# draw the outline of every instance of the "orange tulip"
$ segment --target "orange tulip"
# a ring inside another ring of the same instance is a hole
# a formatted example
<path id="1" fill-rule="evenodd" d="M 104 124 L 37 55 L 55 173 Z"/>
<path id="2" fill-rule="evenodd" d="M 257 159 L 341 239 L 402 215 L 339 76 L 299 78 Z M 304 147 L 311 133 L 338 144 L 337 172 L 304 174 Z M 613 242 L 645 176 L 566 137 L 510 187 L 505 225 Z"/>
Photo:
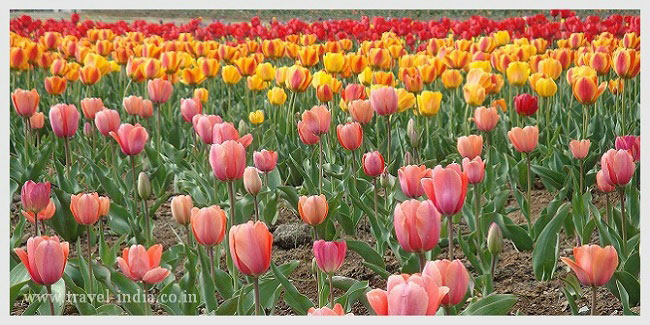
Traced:
<path id="1" fill-rule="evenodd" d="M 500 118 L 495 107 L 488 107 L 490 108 L 482 107 L 477 107 L 474 112 L 474 118 L 473 120 L 476 125 L 478 130 L 488 132 L 494 129 Z"/>
<path id="2" fill-rule="evenodd" d="M 625 79 L 632 78 L 639 74 L 640 68 L 640 52 L 632 49 L 621 49 L 616 50 L 612 56 L 613 66 L 614 70 L 619 77 Z"/>
<path id="3" fill-rule="evenodd" d="M 618 265 L 618 256 L 616 250 L 610 245 L 603 248 L 598 245 L 585 245 L 573 248 L 573 253 L 575 260 L 570 259 L 562 256 L 561 260 L 565 263 L 575 272 L 578 279 L 581 283 L 587 286 L 603 286 L 610 280 Z"/>
<path id="4" fill-rule="evenodd" d="M 67 82 L 66 79 L 62 78 L 58 76 L 49 76 L 51 77 L 46 77 L 44 80 L 44 86 L 49 95 L 59 95 L 63 93 L 65 91 Z"/>
<path id="5" fill-rule="evenodd" d="M 537 126 L 527 126 L 523 128 L 515 127 L 510 130 L 507 135 L 514 147 L 518 152 L 525 153 L 529 153 L 533 151 L 536 147 L 538 142 L 539 131 Z"/>
<path id="6" fill-rule="evenodd" d="M 325 196 L 321 194 L 322 195 L 302 196 L 299 198 L 298 207 L 298 211 L 300 216 L 304 222 L 312 226 L 316 226 L 320 224 L 324 221 L 327 216 L 328 212 L 328 204 Z"/>
<path id="7" fill-rule="evenodd" d="M 584 77 L 578 77 L 572 86 L 573 94 L 577 101 L 584 105 L 590 105 L 595 103 L 598 98 L 605 90 L 608 84 L 605 82 L 598 84 L 596 78 Z"/>
<path id="8" fill-rule="evenodd" d="M 37 111 L 40 97 L 35 88 L 30 91 L 17 88 L 11 95 L 12 102 L 15 110 L 18 115 L 25 117 L 30 117 Z"/>
<path id="9" fill-rule="evenodd" d="M 364 125 L 371 121 L 374 114 L 374 110 L 371 105 L 370 100 L 354 100 L 348 104 L 348 110 L 350 114 L 354 121 L 358 122 Z"/>
<path id="10" fill-rule="evenodd" d="M 304 92 L 308 87 L 311 84 L 312 78 L 311 72 L 307 69 L 300 66 L 294 65 L 288 69 L 286 73 L 285 86 L 290 90 L 297 92 Z"/>
<path id="11" fill-rule="evenodd" d="M 211 247 L 219 244 L 223 239 L 225 234 L 227 222 L 226 214 L 218 205 L 214 205 L 200 209 L 195 207 L 191 208 L 190 223 L 194 237 L 200 245 Z"/>
<path id="12" fill-rule="evenodd" d="M 229 243 L 230 253 L 234 264 L 241 273 L 251 276 L 258 276 L 266 272 L 270 266 L 273 237 L 264 223 L 259 221 L 256 222 L 250 221 L 246 223 L 234 226 L 230 229 L 229 236 Z"/>
<path id="13" fill-rule="evenodd" d="M 107 197 L 100 196 L 95 192 L 91 193 L 81 193 L 76 195 L 72 195 L 70 201 L 70 209 L 76 222 L 82 225 L 93 225 L 98 221 L 100 216 L 104 216 L 108 214 L 110 203 L 110 199 Z"/>

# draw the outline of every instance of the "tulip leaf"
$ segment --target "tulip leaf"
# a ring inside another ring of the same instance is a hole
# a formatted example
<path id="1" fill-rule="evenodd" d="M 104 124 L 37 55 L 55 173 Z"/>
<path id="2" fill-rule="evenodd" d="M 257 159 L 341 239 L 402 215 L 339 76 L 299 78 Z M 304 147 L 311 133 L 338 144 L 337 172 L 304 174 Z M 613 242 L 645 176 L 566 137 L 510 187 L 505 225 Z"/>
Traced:
<path id="1" fill-rule="evenodd" d="M 74 282 L 68 275 L 64 273 L 63 278 L 65 282 L 66 287 L 71 293 L 75 295 L 73 301 L 74 305 L 81 315 L 93 315 L 97 314 L 96 308 L 91 303 L 84 298 L 87 297 L 86 292 L 81 288 L 77 286 Z"/>
<path id="2" fill-rule="evenodd" d="M 548 224 L 543 229 L 538 238 L 532 253 L 533 270 L 538 281 L 547 281 L 552 278 L 556 268 L 559 252 L 558 253 L 559 232 L 569 212 L 570 204 L 565 202 L 558 210 L 556 214 Z"/>
<path id="3" fill-rule="evenodd" d="M 199 284 L 201 299 L 205 304 L 207 314 L 208 313 L 213 313 L 217 308 L 217 301 L 215 295 L 215 288 L 214 283 L 211 277 L 210 266 L 207 256 L 202 252 L 199 246 L 199 254 L 201 271 L 199 277 Z"/>
<path id="4" fill-rule="evenodd" d="M 461 314 L 462 315 L 507 315 L 510 310 L 517 301 L 516 296 L 508 294 L 495 294 L 484 297 L 475 302 L 469 304 Z"/>
<path id="5" fill-rule="evenodd" d="M 10 308 L 12 308 L 16 299 L 17 299 L 25 285 L 28 284 L 31 279 L 29 273 L 25 267 L 23 263 L 19 263 L 10 271 L 10 297 L 9 301 L 10 305 Z"/>
<path id="6" fill-rule="evenodd" d="M 306 315 L 308 309 L 314 306 L 313 302 L 308 299 L 307 297 L 299 293 L 295 286 L 289 282 L 289 281 L 277 266 L 273 263 L 271 263 L 271 267 L 274 274 L 284 288 L 284 300 L 297 314 L 302 315 Z"/>

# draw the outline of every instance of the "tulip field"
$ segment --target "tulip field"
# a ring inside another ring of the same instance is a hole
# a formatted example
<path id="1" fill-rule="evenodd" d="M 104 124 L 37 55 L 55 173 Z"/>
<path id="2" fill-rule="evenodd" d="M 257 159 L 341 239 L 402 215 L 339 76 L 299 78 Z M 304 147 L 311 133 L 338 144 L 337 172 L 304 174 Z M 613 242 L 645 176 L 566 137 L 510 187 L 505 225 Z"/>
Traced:
<path id="1" fill-rule="evenodd" d="M 550 10 L 527 16 L 448 18 L 397 18 L 361 15 L 350 19 L 262 19 L 253 15 L 241 23 L 196 18 L 182 23 L 135 20 L 103 21 L 83 19 L 76 13 L 59 20 L 17 15 L 10 20 L 10 315 L 346 315 L 640 315 L 640 16 L 626 12 L 595 15 L 572 10 Z"/>

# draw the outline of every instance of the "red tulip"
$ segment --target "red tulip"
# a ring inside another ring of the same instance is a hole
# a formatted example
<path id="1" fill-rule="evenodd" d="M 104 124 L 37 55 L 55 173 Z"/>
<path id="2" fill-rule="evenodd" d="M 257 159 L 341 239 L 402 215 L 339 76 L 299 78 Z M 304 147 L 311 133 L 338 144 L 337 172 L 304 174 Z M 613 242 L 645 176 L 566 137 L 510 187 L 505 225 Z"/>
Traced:
<path id="1" fill-rule="evenodd" d="M 145 128 L 138 124 L 132 125 L 128 123 L 124 123 L 119 126 L 118 130 L 109 132 L 109 135 L 113 137 L 118 143 L 123 153 L 130 156 L 139 154 L 144 148 L 145 144 L 148 139 L 148 134 Z"/>
<path id="2" fill-rule="evenodd" d="M 468 157 L 463 158 L 462 163 L 463 171 L 467 174 L 468 182 L 471 184 L 476 184 L 481 183 L 484 178 L 485 172 L 485 162 L 480 158 L 482 157 L 478 156 L 470 160 Z"/>
<path id="3" fill-rule="evenodd" d="M 457 148 L 459 153 L 462 157 L 466 157 L 472 159 L 476 157 L 481 155 L 483 144 L 483 139 L 481 135 L 470 135 L 468 136 L 462 136 L 457 139 Z"/>
<path id="4" fill-rule="evenodd" d="M 468 179 L 466 173 L 461 172 L 459 164 L 453 163 L 444 168 L 439 165 L 434 168 L 432 173 L 432 177 L 423 179 L 421 181 L 422 186 L 427 196 L 434 204 L 440 213 L 446 216 L 452 216 L 460 212 L 464 203 L 468 184 Z"/>
<path id="5" fill-rule="evenodd" d="M 258 276 L 266 272 L 270 265 L 273 236 L 263 222 L 258 221 L 254 223 L 251 220 L 246 223 L 237 225 L 231 228 L 229 234 L 229 241 L 230 253 L 234 264 L 241 273 L 251 276 Z"/>
<path id="6" fill-rule="evenodd" d="M 579 160 L 583 159 L 588 155 L 590 146 L 590 140 L 586 139 L 587 140 L 571 140 L 569 144 L 569 148 L 574 158 Z"/>
<path id="7" fill-rule="evenodd" d="M 83 114 L 86 119 L 94 120 L 97 113 L 105 109 L 103 102 L 101 98 L 85 98 L 80 101 L 81 108 Z"/>
<path id="8" fill-rule="evenodd" d="M 416 165 L 407 165 L 399 168 L 398 172 L 398 176 L 402 192 L 408 197 L 412 198 L 416 198 L 421 196 L 424 194 L 424 190 L 421 184 L 421 180 L 432 176 L 432 170 L 423 165 L 418 166 Z"/>
<path id="9" fill-rule="evenodd" d="M 52 129 L 54 133 L 57 137 L 72 137 L 77 132 L 79 117 L 79 113 L 75 105 L 58 104 L 51 107 L 49 113 L 49 118 Z"/>
<path id="10" fill-rule="evenodd" d="M 464 298 L 468 289 L 469 275 L 465 267 L 461 261 L 457 259 L 452 261 L 443 258 L 443 260 L 431 261 L 427 262 L 422 273 L 425 276 L 430 276 L 437 286 L 444 286 L 450 288 L 446 296 L 442 299 L 441 304 L 447 306 L 453 306 L 459 304 Z"/>
<path id="11" fill-rule="evenodd" d="M 234 140 L 227 140 L 220 144 L 213 144 L 210 149 L 209 160 L 211 167 L 216 178 L 222 181 L 233 181 L 242 178 L 246 164 L 246 153 L 244 145 Z"/>
<path id="12" fill-rule="evenodd" d="M 636 165 L 635 164 L 631 154 L 627 151 L 622 149 L 619 150 L 611 149 L 601 156 L 601 166 L 604 178 L 609 183 L 615 186 L 624 186 L 629 183 L 634 173 Z"/>
<path id="13" fill-rule="evenodd" d="M 198 114 L 202 114 L 202 104 L 199 98 L 194 97 L 194 98 L 186 98 L 181 99 L 180 111 L 183 118 L 186 122 L 191 123 L 193 120 L 194 116 Z"/>
<path id="14" fill-rule="evenodd" d="M 25 117 L 30 117 L 37 111 L 40 97 L 35 88 L 30 91 L 17 88 L 11 95 L 12 102 L 15 110 L 18 115 Z"/>
<path id="15" fill-rule="evenodd" d="M 124 248 L 122 256 L 117 258 L 118 265 L 123 274 L 134 281 L 142 281 L 149 284 L 155 284 L 163 281 L 170 273 L 170 271 L 159 266 L 162 254 L 163 246 L 158 244 L 152 246 L 147 250 L 143 245 L 133 245 L 129 248 Z"/>
<path id="16" fill-rule="evenodd" d="M 603 286 L 610 280 L 618 265 L 618 256 L 616 250 L 610 245 L 603 248 L 598 245 L 585 245 L 573 248 L 573 253 L 575 261 L 566 257 L 561 257 L 561 260 L 565 263 L 575 272 L 578 279 L 581 283 L 587 286 Z"/>
<path id="17" fill-rule="evenodd" d="M 119 113 L 115 110 L 109 109 L 105 109 L 96 113 L 94 121 L 97 128 L 100 133 L 105 136 L 109 135 L 111 132 L 115 132 L 119 129 L 121 121 Z"/>
<path id="18" fill-rule="evenodd" d="M 312 226 L 315 226 L 320 224 L 324 221 L 327 216 L 328 212 L 328 204 L 325 196 L 321 194 L 322 195 L 302 196 L 299 198 L 298 207 L 298 211 L 300 216 L 304 222 Z"/>
<path id="19" fill-rule="evenodd" d="M 514 99 L 514 103 L 516 111 L 519 115 L 530 116 L 536 113 L 538 109 L 538 101 L 537 97 L 526 93 L 518 95 Z"/>
<path id="20" fill-rule="evenodd" d="M 401 247 L 408 252 L 417 252 L 419 253 L 428 251 L 432 249 L 437 245 L 440 235 L 441 226 L 440 221 L 441 216 L 430 200 L 420 201 L 412 199 L 396 204 L 394 216 L 394 226 L 396 235 Z"/>
<path id="21" fill-rule="evenodd" d="M 274 151 L 270 150 L 262 149 L 264 150 L 254 152 L 253 156 L 253 160 L 256 168 L 260 171 L 266 173 L 271 172 L 276 166 L 278 158 L 278 153 Z"/>
<path id="22" fill-rule="evenodd" d="M 383 172 L 385 168 L 385 162 L 383 156 L 377 151 L 365 153 L 362 157 L 362 164 L 364 173 L 370 177 L 375 177 L 380 176 Z"/>
<path id="23" fill-rule="evenodd" d="M 624 149 L 628 151 L 632 156 L 635 162 L 640 162 L 640 136 L 626 135 L 628 136 L 620 136 L 616 137 L 615 143 L 615 147 L 617 150 Z"/>
<path id="24" fill-rule="evenodd" d="M 195 207 L 191 209 L 190 223 L 195 238 L 200 245 L 207 246 L 214 246 L 220 243 L 223 239 L 225 235 L 227 220 L 226 213 L 217 205 L 199 209 Z"/>
<path id="25" fill-rule="evenodd" d="M 313 247 L 313 251 L 317 265 L 324 272 L 330 274 L 334 273 L 341 267 L 344 262 L 347 250 L 347 245 L 345 241 L 333 241 L 329 242 L 322 240 L 314 241 Z"/>
<path id="26" fill-rule="evenodd" d="M 29 273 L 32 280 L 36 283 L 42 285 L 51 285 L 59 281 L 63 274 L 67 261 L 69 250 L 69 246 L 68 242 L 59 242 L 58 236 L 41 236 L 39 237 L 30 237 L 27 241 L 27 251 L 21 248 L 15 248 L 14 251 L 24 265 Z"/>
<path id="27" fill-rule="evenodd" d="M 358 149 L 361 145 L 363 141 L 363 130 L 361 126 L 358 122 L 349 122 L 344 125 L 340 124 L 336 128 L 338 141 L 344 149 L 352 151 Z"/>
<path id="28" fill-rule="evenodd" d="M 398 106 L 398 99 L 396 91 L 393 87 L 383 87 L 372 90 L 370 97 L 370 102 L 372 107 L 378 115 L 384 116 L 391 115 L 397 112 Z"/>
<path id="29" fill-rule="evenodd" d="M 438 286 L 430 276 L 415 274 L 414 275 L 402 274 L 400 275 L 392 275 L 388 278 L 387 285 L 387 290 L 373 289 L 366 293 L 367 300 L 377 315 L 435 315 L 442 300 L 448 292 L 450 288 Z"/>
<path id="30" fill-rule="evenodd" d="M 161 78 L 157 78 L 149 81 L 147 86 L 149 97 L 153 103 L 164 103 L 168 101 L 173 91 L 173 86 L 171 82 L 167 80 Z"/>
<path id="31" fill-rule="evenodd" d="M 37 183 L 29 180 L 24 183 L 21 189 L 21 202 L 24 210 L 28 212 L 32 212 L 37 213 L 45 209 L 48 205 L 50 200 L 51 185 L 49 182 Z"/>
<path id="32" fill-rule="evenodd" d="M 523 128 L 516 127 L 512 128 L 508 133 L 508 137 L 516 151 L 523 153 L 529 153 L 533 151 L 536 147 L 538 143 L 539 131 L 537 126 L 527 126 Z"/>

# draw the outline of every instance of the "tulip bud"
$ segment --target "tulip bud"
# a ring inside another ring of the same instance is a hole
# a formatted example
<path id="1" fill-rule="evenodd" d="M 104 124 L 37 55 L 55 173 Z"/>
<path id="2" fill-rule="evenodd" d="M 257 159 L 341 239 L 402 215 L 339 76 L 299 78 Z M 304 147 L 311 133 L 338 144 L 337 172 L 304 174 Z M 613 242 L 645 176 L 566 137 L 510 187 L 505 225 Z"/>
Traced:
<path id="1" fill-rule="evenodd" d="M 137 187 L 140 198 L 145 199 L 149 197 L 151 193 L 151 184 L 149 178 L 145 172 L 140 172 L 138 176 L 138 178 Z"/>
<path id="2" fill-rule="evenodd" d="M 93 130 L 94 130 L 92 126 L 89 122 L 85 122 L 84 125 L 83 131 L 85 136 L 88 137 L 92 136 L 93 134 Z"/>
<path id="3" fill-rule="evenodd" d="M 404 164 L 407 165 L 411 165 L 411 163 L 413 159 L 411 153 L 408 151 L 407 151 L 404 156 Z"/>
<path id="4" fill-rule="evenodd" d="M 409 137 L 410 141 L 412 147 L 417 148 L 419 145 L 419 136 L 417 130 L 416 132 L 415 120 L 411 118 L 408 122 L 407 127 L 407 136 Z"/>
<path id="5" fill-rule="evenodd" d="M 262 182 L 258 172 L 255 167 L 250 166 L 245 169 L 243 177 L 244 186 L 247 192 L 253 196 L 256 196 L 260 191 L 262 186 Z"/>
<path id="6" fill-rule="evenodd" d="M 312 275 L 316 276 L 317 273 L 319 269 L 317 263 L 315 256 L 313 259 L 312 257 L 311 270 L 310 268 Z"/>
<path id="7" fill-rule="evenodd" d="M 244 134 L 248 133 L 248 125 L 244 120 L 240 120 L 238 126 L 238 131 L 240 134 Z"/>
<path id="8" fill-rule="evenodd" d="M 488 231 L 487 239 L 487 243 L 488 251 L 494 256 L 498 255 L 502 251 L 503 245 L 503 237 L 502 232 L 500 228 L 496 223 L 492 223 Z"/>

